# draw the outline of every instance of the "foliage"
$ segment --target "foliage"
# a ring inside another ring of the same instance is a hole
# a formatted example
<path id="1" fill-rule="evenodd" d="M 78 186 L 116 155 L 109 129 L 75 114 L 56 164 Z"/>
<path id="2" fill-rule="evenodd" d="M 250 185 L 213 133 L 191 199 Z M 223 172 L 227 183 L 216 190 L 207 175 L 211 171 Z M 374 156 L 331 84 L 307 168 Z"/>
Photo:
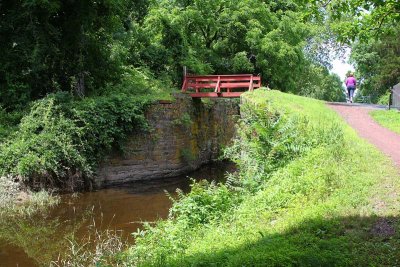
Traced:
<path id="1" fill-rule="evenodd" d="M 80 178 L 86 178 L 82 182 L 91 177 L 98 160 L 109 150 L 123 140 L 126 134 L 134 130 L 144 129 L 146 125 L 143 113 L 146 102 L 136 101 L 128 95 L 121 93 L 110 96 L 97 97 L 76 101 L 68 94 L 52 94 L 35 102 L 32 106 L 30 113 L 23 118 L 19 127 L 18 131 L 0 145 L 0 174 L 5 175 L 10 175 L 26 181 L 35 182 L 40 181 L 41 185 L 51 184 L 55 185 L 65 183 L 66 179 L 73 176 Z"/>
<path id="2" fill-rule="evenodd" d="M 299 94 L 305 96 L 328 101 L 339 102 L 344 102 L 346 99 L 342 81 L 341 81 L 339 76 L 335 74 L 329 74 L 327 69 L 317 65 L 313 64 L 305 68 L 303 76 L 299 80 Z"/>
<path id="3" fill-rule="evenodd" d="M 73 92 L 79 95 L 83 95 L 95 90 L 118 77 L 123 58 L 124 48 L 121 44 L 125 38 L 126 30 L 131 21 L 139 20 L 148 1 L 107 0 L 101 1 L 34 1 L 7 1 L 1 4 L 2 14 L 2 19 L 0 23 L 0 36 L 2 40 L 0 47 L 4 54 L 0 60 L 0 96 L 1 102 L 6 108 L 11 109 L 22 107 L 30 100 L 42 97 L 48 93 L 60 90 Z"/>
<path id="4" fill-rule="evenodd" d="M 17 129 L 17 125 L 18 125 L 23 115 L 23 113 L 18 111 L 8 112 L 3 108 L 0 105 L 0 142 L 7 137 L 13 132 Z"/>
<path id="5" fill-rule="evenodd" d="M 227 150 L 227 155 L 236 162 L 244 177 L 244 184 L 250 183 L 251 187 L 259 185 L 277 170 L 288 164 L 291 161 L 313 149 L 318 146 L 323 146 L 332 143 L 341 143 L 343 139 L 341 129 L 335 124 L 325 125 L 317 124 L 311 121 L 300 112 L 286 117 L 285 110 L 282 106 L 276 107 L 273 103 L 254 107 L 251 100 L 248 104 L 242 105 L 241 110 L 242 116 L 239 134 L 240 138 L 236 139 L 233 146 Z"/>
<path id="6" fill-rule="evenodd" d="M 370 113 L 374 119 L 375 120 L 384 127 L 385 127 L 395 132 L 400 134 L 400 115 L 399 111 L 395 110 L 375 110 Z"/>
<path id="7" fill-rule="evenodd" d="M 379 0 L 337 0 L 335 1 L 311 1 L 324 8 L 330 13 L 333 19 L 338 20 L 338 22 L 335 26 L 336 30 L 340 33 L 339 40 L 344 42 L 353 41 L 359 38 L 367 40 L 383 34 L 391 34 L 394 25 L 395 27 L 400 20 L 399 10 L 400 12 L 400 5 L 398 1 L 394 0 L 383 1 Z"/>
<path id="8" fill-rule="evenodd" d="M 329 56 L 325 47 L 309 48 L 326 41 L 332 43 L 332 33 L 316 20 L 308 19 L 308 4 L 298 1 L 233 1 L 221 0 L 209 2 L 204 0 L 186 1 L 153 1 L 103 0 L 94 2 L 64 1 L 58 0 L 44 3 L 40 1 L 16 1 L 3 3 L 1 7 L 5 12 L 0 25 L 1 46 L 4 55 L 0 60 L 0 103 L 7 111 L 23 109 L 29 101 L 39 99 L 52 92 L 67 91 L 79 96 L 96 95 L 113 92 L 109 85 L 141 75 L 151 78 L 155 77 L 179 87 L 182 79 L 182 66 L 186 66 L 195 74 L 230 73 L 248 72 L 262 75 L 263 81 L 273 87 L 278 87 L 285 91 L 318 97 L 327 97 L 325 93 L 313 92 L 321 90 L 328 93 L 332 90 L 310 75 L 310 69 L 319 76 L 329 80 L 327 70 Z M 136 94 L 144 93 L 145 89 L 135 86 Z M 302 80 L 308 80 L 308 86 L 302 86 Z"/>
<path id="9" fill-rule="evenodd" d="M 105 266 L 127 266 L 120 263 L 120 260 L 114 255 L 124 250 L 127 246 L 127 242 L 122 238 L 120 234 L 114 231 L 106 230 L 104 232 L 96 231 L 86 240 L 79 242 L 73 239 L 69 240 L 69 247 L 65 254 L 59 257 L 58 261 L 52 261 L 49 266 L 56 267 L 60 266 L 67 267 Z"/>
<path id="10" fill-rule="evenodd" d="M 174 90 L 171 80 L 167 77 L 159 77 L 157 80 L 155 77 L 148 69 L 144 68 L 136 68 L 132 66 L 124 66 L 122 74 L 119 81 L 112 83 L 108 83 L 105 87 L 100 90 L 99 95 L 102 96 L 112 96 L 120 93 L 128 95 L 135 98 L 137 100 L 148 101 L 161 99 L 164 100 L 172 99 L 171 93 L 175 91 Z"/>
<path id="11" fill-rule="evenodd" d="M 178 126 L 182 126 L 186 128 L 187 129 L 189 129 L 193 122 L 190 116 L 191 115 L 186 112 L 184 113 L 183 113 L 181 117 L 173 121 L 173 125 Z"/>
<path id="12" fill-rule="evenodd" d="M 389 89 L 400 81 L 400 47 L 399 43 L 400 33 L 400 29 L 398 26 L 393 34 L 384 35 L 379 39 L 371 39 L 368 41 L 360 42 L 356 42 L 352 49 L 351 59 L 355 64 L 357 70 L 357 74 L 360 78 L 361 83 L 359 88 L 364 95 L 372 95 L 377 102 L 378 97 L 385 94 Z"/>
<path id="13" fill-rule="evenodd" d="M 173 200 L 173 207 L 170 209 L 169 218 L 177 218 L 182 221 L 184 221 L 187 227 L 194 227 L 200 224 L 205 224 L 220 219 L 221 214 L 227 212 L 233 207 L 234 199 L 226 186 L 222 184 L 218 185 L 213 182 L 210 183 L 205 180 L 196 183 L 193 179 L 190 192 L 186 195 L 178 189 L 178 198 Z"/>
<path id="14" fill-rule="evenodd" d="M 399 28 L 398 23 L 400 20 L 399 12 L 400 6 L 399 2 L 394 0 L 383 1 L 377 0 L 347 0 L 321 1 L 306 1 L 310 11 L 309 19 L 316 19 L 322 21 L 326 26 L 327 30 L 322 33 L 329 34 L 319 42 L 322 44 L 317 46 L 324 48 L 332 54 L 333 51 L 343 51 L 343 49 L 336 50 L 337 45 L 331 43 L 342 44 L 342 47 L 346 47 L 351 49 L 351 62 L 354 66 L 356 70 L 356 77 L 358 77 L 360 93 L 366 96 L 371 96 L 374 103 L 392 86 L 399 82 Z"/>
<path id="15" fill-rule="evenodd" d="M 152 5 L 144 23 L 145 31 L 155 37 L 147 39 L 152 57 L 147 56 L 141 60 L 147 63 L 155 73 L 166 73 L 178 83 L 181 71 L 181 66 L 186 65 L 191 73 L 206 74 L 217 73 L 221 74 L 246 72 L 261 74 L 263 81 L 272 87 L 278 87 L 283 90 L 306 95 L 309 86 L 302 86 L 304 80 L 317 91 L 330 92 L 333 86 L 335 93 L 339 91 L 336 83 L 331 83 L 330 89 L 325 89 L 325 85 L 310 75 L 306 76 L 310 68 L 314 68 L 314 72 L 324 79 L 328 77 L 327 66 L 314 58 L 320 57 L 321 53 L 315 53 L 310 50 L 306 51 L 305 47 L 313 40 L 316 35 L 323 36 L 322 32 L 316 30 L 317 26 L 305 22 L 303 18 L 304 6 L 295 2 L 269 1 L 228 1 L 224 0 L 212 1 L 198 0 L 194 1 L 162 1 L 158 4 Z M 311 96 L 325 97 L 325 93 L 316 93 Z M 149 51 L 145 51 L 141 55 L 148 55 Z"/>
<path id="16" fill-rule="evenodd" d="M 388 106 L 389 105 L 389 101 L 391 96 L 391 92 L 389 91 L 387 92 L 383 95 L 381 96 L 377 102 L 377 104 L 384 105 Z"/>

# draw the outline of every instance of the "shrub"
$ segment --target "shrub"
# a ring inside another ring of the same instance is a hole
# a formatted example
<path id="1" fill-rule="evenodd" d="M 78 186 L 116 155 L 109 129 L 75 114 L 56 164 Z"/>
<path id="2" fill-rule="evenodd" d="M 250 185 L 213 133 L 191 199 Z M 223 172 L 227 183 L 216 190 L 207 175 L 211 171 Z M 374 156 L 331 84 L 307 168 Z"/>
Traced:
<path id="1" fill-rule="evenodd" d="M 34 103 L 29 114 L 22 119 L 19 129 L 6 141 L 0 145 L 0 174 L 17 177 L 26 182 L 39 182 L 40 187 L 50 184 L 54 186 L 64 185 L 67 179 L 71 177 L 77 177 L 83 186 L 93 174 L 94 169 L 99 159 L 114 146 L 118 146 L 129 132 L 146 128 L 146 122 L 143 112 L 147 101 L 136 101 L 128 95 L 121 93 L 109 96 L 87 98 L 76 102 L 69 94 L 59 93 L 50 95 Z"/>
<path id="2" fill-rule="evenodd" d="M 383 95 L 379 97 L 377 104 L 383 105 L 387 105 L 389 104 L 390 94 L 391 94 L 389 90 L 388 92 L 387 92 Z"/>
<path id="3" fill-rule="evenodd" d="M 305 116 L 294 114 L 285 114 L 285 110 L 280 110 L 272 106 L 268 106 L 267 108 L 254 106 L 249 104 L 242 104 L 241 109 L 242 118 L 239 122 L 239 135 L 232 146 L 225 151 L 225 155 L 236 163 L 241 171 L 242 185 L 251 191 L 256 190 L 258 186 L 276 170 L 286 165 L 291 161 L 304 154 L 316 147 L 332 143 L 339 143 L 343 141 L 343 133 L 340 126 L 336 124 L 324 125 L 322 128 L 320 123 L 317 124 Z"/>
<path id="4" fill-rule="evenodd" d="M 214 182 L 209 183 L 208 181 L 204 180 L 196 182 L 192 179 L 191 190 L 186 196 L 182 191 L 178 191 L 178 198 L 173 200 L 173 206 L 170 210 L 169 218 L 184 221 L 189 227 L 193 227 L 199 224 L 204 224 L 218 219 L 233 206 L 234 200 L 232 193 L 227 187 L 226 185 L 222 184 L 218 185 Z"/>
<path id="5" fill-rule="evenodd" d="M 23 115 L 24 114 L 20 111 L 16 111 L 8 112 L 0 106 L 0 142 L 8 137 L 12 132 L 16 131 L 18 125 Z"/>

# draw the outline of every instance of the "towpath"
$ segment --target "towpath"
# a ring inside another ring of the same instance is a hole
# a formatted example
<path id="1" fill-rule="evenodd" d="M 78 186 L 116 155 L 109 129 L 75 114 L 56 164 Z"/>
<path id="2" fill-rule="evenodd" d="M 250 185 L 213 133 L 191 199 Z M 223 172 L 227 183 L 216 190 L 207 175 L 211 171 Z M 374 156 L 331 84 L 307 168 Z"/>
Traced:
<path id="1" fill-rule="evenodd" d="M 368 141 L 374 145 L 384 153 L 390 157 L 391 157 L 395 164 L 400 170 L 400 135 L 393 132 L 383 127 L 373 120 L 369 113 L 372 110 L 378 107 L 371 105 L 355 105 L 332 103 L 327 104 L 345 119 L 349 125 L 355 129 L 360 136 Z"/>

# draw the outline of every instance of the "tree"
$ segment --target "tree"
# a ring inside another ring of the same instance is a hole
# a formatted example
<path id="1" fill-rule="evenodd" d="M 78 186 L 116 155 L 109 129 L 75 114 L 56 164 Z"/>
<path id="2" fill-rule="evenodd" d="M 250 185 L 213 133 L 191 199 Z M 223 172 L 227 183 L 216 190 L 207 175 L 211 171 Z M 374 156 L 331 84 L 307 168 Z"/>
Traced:
<path id="1" fill-rule="evenodd" d="M 27 101 L 42 97 L 47 93 L 60 90 L 67 91 L 72 91 L 78 94 L 86 94 L 102 86 L 107 82 L 118 79 L 122 57 L 118 56 L 120 44 L 124 39 L 131 20 L 140 20 L 146 12 L 147 6 L 147 1 L 110 0 L 88 1 L 72 0 L 68 1 L 54 0 L 49 1 L 29 0 L 7 0 L 0 3 L 0 8 L 2 17 L 0 21 L 0 47 L 2 54 L 0 61 L 0 103 L 8 108 L 25 105 Z"/>
<path id="2" fill-rule="evenodd" d="M 275 88 L 296 93 L 299 89 L 296 76 L 301 76 L 305 64 L 308 64 L 305 54 L 306 39 L 312 35 L 311 27 L 304 22 L 301 8 L 294 2 L 287 1 L 219 0 L 215 1 L 197 0 L 190 1 L 163 1 L 152 7 L 144 24 L 153 38 L 151 47 L 159 48 L 152 51 L 155 59 L 162 58 L 164 63 L 159 64 L 149 63 L 150 66 L 161 66 L 174 77 L 180 77 L 181 66 L 186 65 L 193 73 L 223 73 L 243 72 L 260 73 L 266 83 Z M 172 61 L 172 66 L 167 63 Z M 158 71 L 153 67 L 153 71 Z"/>
<path id="3" fill-rule="evenodd" d="M 351 56 L 351 60 L 356 67 L 357 71 L 357 76 L 361 77 L 360 89 L 363 94 L 372 96 L 376 99 L 387 92 L 392 86 L 400 82 L 400 27 L 397 28 L 394 34 L 390 34 L 382 35 L 380 39 L 371 39 L 367 41 L 358 41 L 354 44 Z"/>
<path id="4" fill-rule="evenodd" d="M 313 12 L 313 16 L 323 20 L 328 19 L 336 32 L 338 40 L 345 43 L 350 43 L 358 39 L 364 39 L 368 40 L 372 37 L 377 37 L 383 34 L 392 33 L 393 28 L 397 25 L 400 20 L 400 2 L 396 0 L 308 0 L 308 5 Z"/>

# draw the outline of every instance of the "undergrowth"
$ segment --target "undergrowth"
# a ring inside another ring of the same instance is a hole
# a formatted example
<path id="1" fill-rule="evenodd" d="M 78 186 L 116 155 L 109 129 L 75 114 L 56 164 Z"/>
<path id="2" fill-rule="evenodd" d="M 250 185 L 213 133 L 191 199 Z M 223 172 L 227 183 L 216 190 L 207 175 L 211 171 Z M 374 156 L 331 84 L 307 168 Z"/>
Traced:
<path id="1" fill-rule="evenodd" d="M 127 67 L 121 80 L 116 84 L 110 84 L 99 90 L 98 95 L 82 98 L 77 98 L 66 92 L 51 94 L 32 103 L 27 109 L 24 116 L 20 113 L 7 112 L 0 108 L 0 175 L 6 176 L 35 188 L 67 188 L 71 191 L 75 188 L 90 187 L 90 181 L 100 159 L 113 148 L 120 149 L 126 136 L 133 131 L 142 131 L 147 129 L 147 123 L 144 116 L 144 112 L 147 105 L 155 100 L 165 98 L 171 98 L 168 82 L 155 80 L 144 70 Z"/>
<path id="2" fill-rule="evenodd" d="M 10 177 L 0 177 L 0 221 L 5 222 L 3 221 L 6 217 L 15 216 L 29 216 L 38 212 L 44 209 L 59 204 L 59 197 L 53 196 L 49 192 L 43 191 L 35 192 L 27 191 L 22 188 L 20 183 L 16 182 Z"/>
<path id="3" fill-rule="evenodd" d="M 18 125 L 24 113 L 20 111 L 16 111 L 8 112 L 3 108 L 0 105 L 0 142 L 1 142 L 18 129 L 17 125 Z"/>
<path id="4" fill-rule="evenodd" d="M 68 239 L 69 245 L 67 250 L 56 260 L 51 262 L 49 266 L 56 267 L 75 267 L 98 266 L 124 266 L 124 264 L 119 260 L 117 255 L 122 251 L 127 248 L 127 241 L 123 238 L 121 234 L 115 231 L 107 230 L 103 231 L 96 231 L 85 239 L 78 242 L 74 239 Z"/>
<path id="5" fill-rule="evenodd" d="M 145 129 L 146 123 L 143 113 L 146 102 L 137 101 L 122 93 L 111 96 L 91 98 L 87 98 L 77 101 L 68 94 L 64 93 L 50 95 L 34 103 L 28 115 L 23 117 L 18 130 L 0 145 L 0 175 L 11 175 L 21 181 L 32 183 L 38 183 L 37 186 L 42 187 L 50 184 L 53 188 L 61 185 L 70 177 L 84 180 L 91 177 L 98 160 L 109 150 L 123 140 L 126 134 L 134 130 Z"/>
<path id="6" fill-rule="evenodd" d="M 326 107 L 323 102 L 273 91 L 259 90 L 245 95 L 241 109 L 242 118 L 239 124 L 239 136 L 225 154 L 238 164 L 240 172 L 229 176 L 226 184 L 193 183 L 191 192 L 186 195 L 179 193 L 170 212 L 169 219 L 152 224 L 145 224 L 143 229 L 135 233 L 137 243 L 125 252 L 124 263 L 129 265 L 148 266 L 325 266 L 347 265 L 360 266 L 382 264 L 396 265 L 399 254 L 398 233 L 386 236 L 373 229 L 378 220 L 386 220 L 391 228 L 398 229 L 396 213 L 377 212 L 373 198 L 376 192 L 382 192 L 381 177 L 396 177 L 396 171 L 385 157 L 363 141 L 331 110 Z M 400 190 L 400 182 L 393 180 L 393 187 Z"/>

